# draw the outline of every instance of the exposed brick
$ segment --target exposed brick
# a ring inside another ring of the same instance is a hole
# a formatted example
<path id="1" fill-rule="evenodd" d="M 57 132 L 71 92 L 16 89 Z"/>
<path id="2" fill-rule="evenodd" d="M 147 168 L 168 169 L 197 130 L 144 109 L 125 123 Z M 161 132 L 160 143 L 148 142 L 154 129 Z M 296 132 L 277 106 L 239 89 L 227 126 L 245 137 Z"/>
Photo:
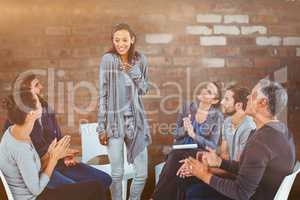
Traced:
<path id="1" fill-rule="evenodd" d="M 197 17 L 197 22 L 202 23 L 221 23 L 222 17 L 222 15 L 208 14 L 198 14 Z"/>
<path id="2" fill-rule="evenodd" d="M 274 58 L 256 58 L 255 57 L 254 62 L 255 67 L 273 67 L 275 68 L 280 66 L 280 59 Z"/>
<path id="3" fill-rule="evenodd" d="M 242 26 L 241 28 L 241 32 L 243 35 L 256 34 L 256 33 L 261 34 L 266 34 L 267 32 L 267 28 L 264 26 Z"/>
<path id="4" fill-rule="evenodd" d="M 145 39 L 147 43 L 152 44 L 165 44 L 169 43 L 173 40 L 173 36 L 172 34 L 158 33 L 156 34 L 146 34 L 146 35 Z"/>
<path id="5" fill-rule="evenodd" d="M 172 63 L 170 58 L 167 58 L 163 56 L 149 56 L 148 58 L 148 62 L 151 63 L 152 66 L 161 66 L 170 65 Z"/>
<path id="6" fill-rule="evenodd" d="M 54 49 L 47 49 L 47 53 L 46 51 L 48 57 L 53 58 L 63 58 L 70 57 L 71 55 L 71 49 L 63 48 L 56 48 Z"/>
<path id="7" fill-rule="evenodd" d="M 296 56 L 300 57 L 300 48 L 296 48 Z"/>
<path id="8" fill-rule="evenodd" d="M 198 57 L 193 56 L 191 57 L 187 57 L 179 56 L 181 57 L 177 56 L 179 57 L 174 57 L 173 60 L 173 64 L 175 65 L 179 65 L 189 67 L 191 67 L 197 64 L 199 64 L 199 60 Z"/>
<path id="9" fill-rule="evenodd" d="M 247 15 L 225 15 L 224 18 L 224 23 L 228 24 L 229 23 L 249 23 L 249 16 Z"/>
<path id="10" fill-rule="evenodd" d="M 268 51 L 269 51 L 269 55 L 276 57 L 294 57 L 296 54 L 296 49 L 292 47 L 272 47 L 274 48 L 269 48 Z"/>
<path id="11" fill-rule="evenodd" d="M 59 62 L 57 60 L 43 59 L 34 59 L 29 62 L 28 67 L 32 68 L 36 68 L 41 69 L 41 68 L 45 69 L 46 67 L 46 69 L 51 68 L 57 68 L 59 66 Z"/>
<path id="12" fill-rule="evenodd" d="M 235 35 L 239 35 L 240 33 L 240 31 L 238 27 L 236 26 L 227 26 L 219 25 L 215 25 L 214 28 L 214 33 L 217 34 Z"/>
<path id="13" fill-rule="evenodd" d="M 227 37 L 227 43 L 228 45 L 241 46 L 246 46 L 255 45 L 255 38 L 251 37 Z"/>
<path id="14" fill-rule="evenodd" d="M 46 35 L 55 36 L 66 36 L 71 34 L 71 28 L 69 27 L 61 26 L 59 27 L 47 27 L 45 31 Z"/>
<path id="15" fill-rule="evenodd" d="M 204 36 L 200 37 L 200 45 L 205 46 L 222 46 L 226 45 L 226 37 L 220 36 Z"/>
<path id="16" fill-rule="evenodd" d="M 226 62 L 226 66 L 229 67 L 253 67 L 254 65 L 252 60 L 248 58 L 228 58 Z"/>
<path id="17" fill-rule="evenodd" d="M 157 48 L 153 45 L 147 45 L 142 47 L 143 51 L 143 53 L 145 53 L 147 55 L 157 55 L 161 54 L 162 51 L 161 48 Z"/>
<path id="18" fill-rule="evenodd" d="M 202 58 L 201 60 L 203 67 L 214 68 L 226 67 L 225 66 L 225 60 L 221 58 Z"/>
<path id="19" fill-rule="evenodd" d="M 194 45 L 199 43 L 199 36 L 197 35 L 189 35 L 183 34 L 185 35 L 179 35 L 175 37 L 174 41 L 172 41 L 172 44 L 181 45 Z"/>
<path id="20" fill-rule="evenodd" d="M 212 47 L 210 48 L 211 50 L 211 55 L 217 57 L 227 57 L 238 56 L 240 53 L 240 48 L 236 47 Z"/>
<path id="21" fill-rule="evenodd" d="M 300 26 L 295 25 L 291 24 L 285 25 L 279 24 L 281 25 L 274 25 L 268 26 L 268 30 L 269 34 L 276 35 L 293 36 L 298 36 L 300 32 Z"/>
<path id="22" fill-rule="evenodd" d="M 280 20 L 278 16 L 274 15 L 255 15 L 257 16 L 253 16 L 250 18 L 250 22 L 253 24 L 276 24 L 280 22 Z"/>
<path id="23" fill-rule="evenodd" d="M 187 34 L 198 35 L 211 35 L 212 33 L 212 29 L 206 26 L 187 26 L 186 28 L 186 32 Z"/>
<path id="24" fill-rule="evenodd" d="M 100 26 L 96 25 L 86 26 L 76 25 L 78 26 L 73 26 L 71 30 L 72 31 L 72 35 L 99 35 L 101 34 L 101 30 Z"/>
<path id="25" fill-rule="evenodd" d="M 283 38 L 283 45 L 288 46 L 300 46 L 300 37 L 287 37 Z"/>
<path id="26" fill-rule="evenodd" d="M 258 56 L 256 57 L 266 56 L 270 55 L 270 53 L 268 49 L 267 48 L 253 47 L 246 47 L 248 48 L 243 48 L 241 51 L 241 55 L 244 56 L 250 57 L 254 57 Z"/>
<path id="27" fill-rule="evenodd" d="M 266 37 L 260 36 L 262 37 L 257 37 L 256 40 L 256 44 L 259 46 L 277 46 L 281 45 L 281 39 L 282 41 L 281 37 L 275 37 L 277 36 L 270 37 Z"/>

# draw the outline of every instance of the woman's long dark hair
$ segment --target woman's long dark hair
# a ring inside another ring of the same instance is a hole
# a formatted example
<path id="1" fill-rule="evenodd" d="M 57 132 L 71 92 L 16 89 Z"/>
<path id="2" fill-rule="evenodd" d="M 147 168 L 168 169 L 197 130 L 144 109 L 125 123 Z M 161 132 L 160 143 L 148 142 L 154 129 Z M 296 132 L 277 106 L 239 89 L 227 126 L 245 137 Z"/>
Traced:
<path id="1" fill-rule="evenodd" d="M 114 33 L 120 30 L 124 30 L 128 31 L 131 38 L 135 38 L 133 45 L 132 43 L 131 45 L 128 52 L 128 60 L 131 65 L 134 61 L 139 55 L 137 51 L 135 51 L 135 44 L 137 40 L 136 35 L 132 30 L 129 25 L 124 23 L 120 23 L 120 24 L 115 25 L 112 30 L 111 35 L 112 46 L 111 49 L 108 50 L 107 53 L 111 53 L 119 55 L 113 43 L 113 39 Z"/>

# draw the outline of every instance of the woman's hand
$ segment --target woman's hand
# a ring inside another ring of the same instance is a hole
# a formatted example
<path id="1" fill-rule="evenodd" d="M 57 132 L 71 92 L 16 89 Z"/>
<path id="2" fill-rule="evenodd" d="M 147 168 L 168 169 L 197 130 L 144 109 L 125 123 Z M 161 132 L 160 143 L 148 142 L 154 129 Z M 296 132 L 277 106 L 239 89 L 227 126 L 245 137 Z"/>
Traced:
<path id="1" fill-rule="evenodd" d="M 51 158 L 55 160 L 58 160 L 67 156 L 68 154 L 70 143 L 70 136 L 64 136 L 62 139 L 57 142 L 56 143 L 54 147 L 53 146 L 51 142 L 50 148 L 50 152 L 48 147 L 48 150 L 50 155 L 50 159 Z M 55 143 L 55 142 L 56 141 L 52 142 Z"/>
<path id="2" fill-rule="evenodd" d="M 101 133 L 99 136 L 99 140 L 100 144 L 104 145 L 108 145 L 108 137 L 107 133 Z"/>
<path id="3" fill-rule="evenodd" d="M 133 66 L 127 63 L 123 62 L 122 65 L 122 70 L 127 71 L 125 72 L 129 71 L 132 67 Z"/>
<path id="4" fill-rule="evenodd" d="M 196 137 L 194 130 L 194 129 L 191 122 L 191 115 L 187 116 L 189 117 L 183 118 L 184 128 L 186 132 L 187 130 L 188 135 L 194 139 L 195 139 L 195 135 Z"/>

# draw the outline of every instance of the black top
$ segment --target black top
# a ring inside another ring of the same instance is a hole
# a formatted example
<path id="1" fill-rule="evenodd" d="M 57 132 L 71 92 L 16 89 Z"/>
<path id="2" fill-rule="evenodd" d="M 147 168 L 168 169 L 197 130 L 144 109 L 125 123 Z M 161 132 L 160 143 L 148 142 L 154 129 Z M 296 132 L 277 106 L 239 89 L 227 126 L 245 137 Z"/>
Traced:
<path id="1" fill-rule="evenodd" d="M 233 173 L 237 175 L 235 180 L 231 180 L 213 176 L 209 184 L 219 192 L 233 199 L 242 200 L 254 199 L 257 200 L 266 200 L 273 199 L 284 177 L 292 172 L 295 162 L 295 146 L 292 134 L 288 130 L 285 124 L 273 121 L 265 125 L 256 131 L 251 135 L 241 156 L 240 162 L 223 160 L 220 168 Z"/>

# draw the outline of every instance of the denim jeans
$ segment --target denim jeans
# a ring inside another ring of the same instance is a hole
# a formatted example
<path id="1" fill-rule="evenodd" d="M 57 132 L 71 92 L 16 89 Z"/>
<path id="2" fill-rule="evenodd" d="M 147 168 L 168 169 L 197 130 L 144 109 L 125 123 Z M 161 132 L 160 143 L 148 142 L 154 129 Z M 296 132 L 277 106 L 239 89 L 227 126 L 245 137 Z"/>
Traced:
<path id="1" fill-rule="evenodd" d="M 122 183 L 124 172 L 124 138 L 120 137 L 120 138 L 109 138 L 108 150 L 109 158 L 111 165 L 111 174 L 112 178 L 111 191 L 112 200 L 122 200 L 122 192 L 127 192 L 122 190 Z M 145 185 L 148 174 L 147 170 L 148 164 L 148 156 L 147 149 L 146 147 L 135 159 L 133 163 L 134 171 L 135 171 L 135 175 L 132 182 L 130 190 L 129 200 L 139 200 Z"/>
<path id="2" fill-rule="evenodd" d="M 59 162 L 59 163 L 53 172 L 53 173 L 47 186 L 48 188 L 53 189 L 66 184 L 78 183 L 82 182 L 91 181 L 95 181 L 99 182 L 103 185 L 105 189 L 108 189 L 111 183 L 111 177 L 107 174 L 104 172 L 87 165 L 87 164 L 82 163 L 78 163 L 78 164 L 74 166 L 68 167 L 61 162 Z"/>

